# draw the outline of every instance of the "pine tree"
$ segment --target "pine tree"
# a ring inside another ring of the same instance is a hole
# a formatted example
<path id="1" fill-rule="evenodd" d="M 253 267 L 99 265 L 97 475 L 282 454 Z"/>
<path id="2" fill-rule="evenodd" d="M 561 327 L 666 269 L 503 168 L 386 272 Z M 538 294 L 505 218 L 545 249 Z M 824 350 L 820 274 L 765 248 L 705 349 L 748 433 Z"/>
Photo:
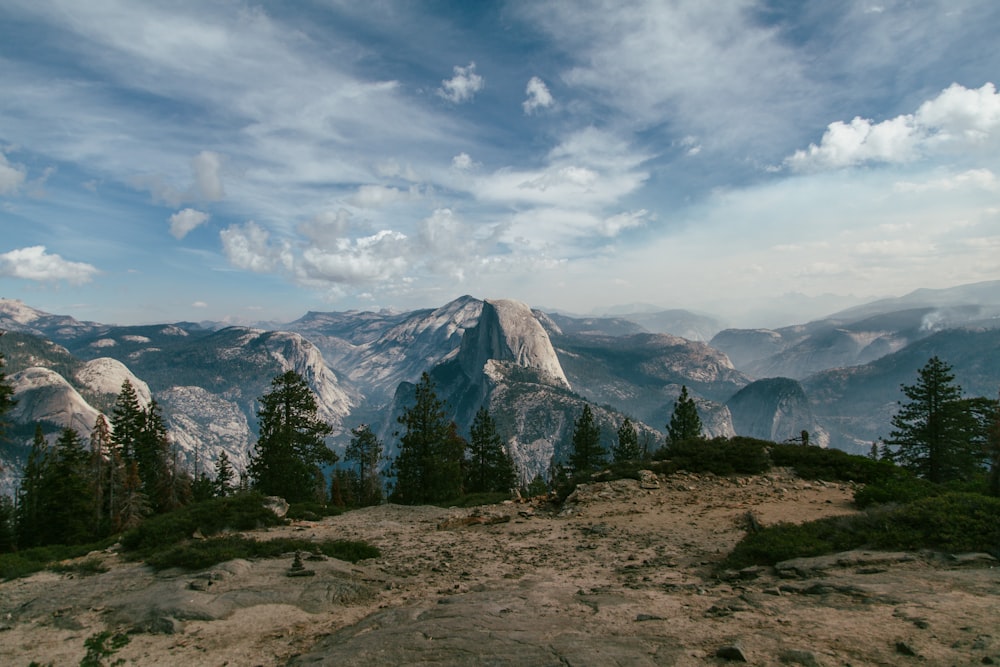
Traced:
<path id="1" fill-rule="evenodd" d="M 585 405 L 582 414 L 575 422 L 572 440 L 572 450 L 569 459 L 569 463 L 574 475 L 581 476 L 591 472 L 605 461 L 608 452 L 600 443 L 600 428 L 596 423 L 589 405 Z"/>
<path id="2" fill-rule="evenodd" d="M 496 423 L 486 408 L 482 406 L 475 416 L 470 430 L 469 455 L 467 462 L 465 491 L 469 493 L 492 492 L 508 492 L 517 486 L 517 474 L 512 458 L 505 448 L 503 440 L 497 432 Z"/>
<path id="3" fill-rule="evenodd" d="M 134 460 L 125 465 L 124 473 L 115 513 L 115 523 L 117 530 L 127 530 L 137 527 L 150 512 L 150 505 L 148 499 L 142 489 L 142 484 L 139 474 L 138 465 Z"/>
<path id="4" fill-rule="evenodd" d="M 382 486 L 378 466 L 382 458 L 383 446 L 368 424 L 362 424 L 351 431 L 352 437 L 345 451 L 345 460 L 354 462 L 357 466 L 358 504 L 362 506 L 376 505 L 382 502 Z"/>
<path id="5" fill-rule="evenodd" d="M 118 449 L 123 460 L 128 463 L 136 460 L 136 444 L 140 437 L 145 425 L 146 417 L 135 390 L 131 383 L 126 378 L 123 382 L 111 415 L 112 441 Z"/>
<path id="6" fill-rule="evenodd" d="M 668 443 L 678 443 L 688 440 L 701 438 L 703 426 L 694 401 L 688 394 L 686 386 L 682 386 L 681 394 L 675 404 L 674 411 L 667 427 Z"/>
<path id="7" fill-rule="evenodd" d="M 171 455 L 171 445 L 160 407 L 156 401 L 152 400 L 144 412 L 141 428 L 134 444 L 134 455 L 143 489 L 154 510 L 161 513 L 176 509 L 183 501 L 177 495 L 184 496 L 183 484 L 178 476 L 176 462 Z"/>
<path id="8" fill-rule="evenodd" d="M 432 380 L 424 372 L 415 390 L 415 404 L 406 410 L 397 420 L 405 429 L 400 438 L 400 451 L 392 466 L 396 478 L 393 493 L 393 501 L 405 504 L 423 504 L 457 497 L 461 492 L 462 477 L 461 464 L 464 452 L 459 452 L 451 424 L 446 417 L 444 403 L 437 398 Z"/>
<path id="9" fill-rule="evenodd" d="M 248 470 L 253 488 L 265 494 L 280 496 L 291 502 L 311 501 L 325 496 L 325 485 L 321 465 L 336 463 L 338 456 L 326 446 L 325 438 L 332 433 L 332 427 L 317 417 L 318 407 L 316 398 L 301 375 L 291 370 L 272 379 L 272 391 L 259 399 L 261 406 L 258 413 L 260 436 L 250 459 Z"/>
<path id="10" fill-rule="evenodd" d="M 41 529 L 42 521 L 43 478 L 48 460 L 48 445 L 40 425 L 36 425 L 32 446 L 23 472 L 16 498 L 15 521 L 15 530 L 19 549 L 25 549 L 38 546 L 42 543 Z"/>
<path id="11" fill-rule="evenodd" d="M 15 506 L 13 501 L 8 495 L 0 495 L 0 554 L 7 553 L 14 551 L 17 545 L 16 538 L 16 521 Z"/>
<path id="12" fill-rule="evenodd" d="M 893 430 L 885 443 L 893 448 L 893 458 L 898 464 L 935 483 L 967 478 L 981 461 L 981 451 L 977 454 L 973 434 L 976 429 L 975 420 L 963 402 L 961 387 L 955 384 L 951 367 L 935 356 L 918 372 L 918 379 L 915 385 L 902 385 L 901 390 L 909 400 L 900 404 L 900 409 L 892 418 Z"/>
<path id="13" fill-rule="evenodd" d="M 79 435 L 71 428 L 64 428 L 60 434 L 54 448 L 50 453 L 41 478 L 40 515 L 42 519 L 41 544 L 75 544 L 87 542 L 95 536 L 92 486 L 89 471 L 89 456 Z"/>
<path id="14" fill-rule="evenodd" d="M 231 495 L 233 491 L 233 485 L 235 478 L 235 473 L 230 463 L 228 455 L 225 450 L 220 452 L 215 465 L 215 478 L 213 484 L 213 489 L 215 497 L 225 497 Z"/>
<path id="15" fill-rule="evenodd" d="M 108 503 L 109 490 L 110 484 L 111 444 L 110 428 L 103 414 L 99 414 L 90 435 L 90 475 L 95 512 L 95 525 L 99 533 L 103 534 L 108 528 L 107 524 L 110 514 Z"/>
<path id="16" fill-rule="evenodd" d="M 634 425 L 627 416 L 617 431 L 617 445 L 613 447 L 612 453 L 614 462 L 631 461 L 639 461 L 642 457 L 642 453 L 639 446 L 638 439 L 638 435 Z"/>
<path id="17" fill-rule="evenodd" d="M 999 407 L 995 410 L 993 418 L 988 427 L 987 434 L 987 442 L 986 449 L 990 467 L 989 478 L 989 491 L 992 496 L 1000 497 L 1000 397 L 995 404 Z"/>

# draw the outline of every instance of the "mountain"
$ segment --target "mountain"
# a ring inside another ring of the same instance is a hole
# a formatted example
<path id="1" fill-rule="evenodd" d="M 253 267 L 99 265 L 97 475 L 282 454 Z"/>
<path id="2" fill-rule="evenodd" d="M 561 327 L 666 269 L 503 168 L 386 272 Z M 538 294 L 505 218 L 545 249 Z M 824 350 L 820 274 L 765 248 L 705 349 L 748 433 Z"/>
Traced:
<path id="1" fill-rule="evenodd" d="M 897 351 L 938 331 L 961 328 L 1000 328 L 1000 292 L 991 295 L 984 287 L 973 290 L 931 291 L 920 306 L 904 308 L 899 306 L 918 303 L 919 291 L 906 300 L 885 300 L 852 309 L 806 324 L 770 330 L 762 329 L 742 330 L 730 329 L 719 332 L 710 342 L 712 346 L 726 353 L 739 369 L 757 378 L 783 376 L 801 379 L 825 369 L 864 364 Z M 977 303 L 934 305 L 930 302 L 944 303 L 963 297 L 980 299 Z M 988 294 L 997 302 L 993 304 L 981 302 Z M 1000 282 L 987 284 L 1000 290 Z"/>
<path id="2" fill-rule="evenodd" d="M 798 381 L 779 377 L 755 381 L 740 390 L 725 403 L 731 413 L 734 430 L 741 435 L 778 442 L 799 439 L 803 431 L 809 432 L 809 443 L 826 447 L 829 443 L 829 436 L 814 416 L 807 395 Z"/>
<path id="3" fill-rule="evenodd" d="M 856 453 L 867 453 L 872 443 L 889 435 L 891 419 L 904 397 L 900 389 L 902 384 L 911 385 L 917 381 L 917 372 L 935 355 L 952 367 L 956 383 L 962 387 L 964 396 L 995 398 L 1000 390 L 1000 329 L 955 329 L 937 332 L 900 350 L 869 363 L 852 367 L 829 369 L 805 378 L 801 384 L 809 399 L 816 418 L 830 432 L 830 445 Z"/>
<path id="4" fill-rule="evenodd" d="M 44 337 L 57 342 L 98 331 L 104 326 L 91 322 L 81 322 L 71 317 L 49 314 L 26 305 L 19 300 L 0 298 L 0 330 L 32 334 Z"/>

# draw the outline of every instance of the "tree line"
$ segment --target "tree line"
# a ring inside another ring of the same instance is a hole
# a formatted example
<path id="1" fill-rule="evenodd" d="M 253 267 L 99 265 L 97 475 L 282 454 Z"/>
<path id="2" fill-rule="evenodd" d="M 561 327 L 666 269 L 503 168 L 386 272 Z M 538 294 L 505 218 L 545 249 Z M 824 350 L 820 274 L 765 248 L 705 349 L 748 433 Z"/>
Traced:
<path id="1" fill-rule="evenodd" d="M 476 413 L 467 438 L 460 433 L 426 372 L 416 384 L 412 402 L 397 419 L 398 456 L 388 461 L 384 446 L 367 423 L 352 429 L 343 464 L 325 442 L 334 430 L 319 417 L 316 397 L 300 374 L 289 370 L 273 378 L 270 391 L 258 399 L 259 437 L 249 453 L 247 471 L 238 475 L 224 450 L 217 458 L 213 477 L 202 471 L 193 475 L 179 464 L 156 400 L 143 407 L 131 383 L 124 381 L 109 419 L 100 414 L 87 442 L 72 428 L 63 429 L 51 446 L 38 426 L 15 498 L 0 498 L 0 551 L 58 543 L 80 543 L 119 533 L 136 526 L 148 515 L 169 512 L 191 502 L 248 490 L 283 497 L 290 502 L 352 507 L 391 502 L 419 504 L 449 501 L 468 494 L 509 493 L 520 484 L 516 466 L 493 417 L 484 406 Z M 872 447 L 873 452 L 935 483 L 972 479 L 988 470 L 991 493 L 1000 495 L 1000 405 L 997 400 L 964 397 L 948 365 L 934 357 L 918 373 L 918 383 L 900 387 L 907 400 L 893 418 L 891 435 Z M 607 463 L 648 460 L 654 453 L 640 447 L 636 425 L 626 416 L 617 429 L 615 441 L 607 448 L 591 407 L 585 404 L 573 427 L 565 462 L 551 467 L 550 480 L 536 478 L 525 490 L 532 494 L 546 490 L 560 478 L 584 479 Z M 671 449 L 705 440 L 695 401 L 683 386 L 666 427 L 666 443 L 655 455 L 669 458 Z M 13 392 L 3 375 L 0 354 L 0 418 L 14 405 Z"/>

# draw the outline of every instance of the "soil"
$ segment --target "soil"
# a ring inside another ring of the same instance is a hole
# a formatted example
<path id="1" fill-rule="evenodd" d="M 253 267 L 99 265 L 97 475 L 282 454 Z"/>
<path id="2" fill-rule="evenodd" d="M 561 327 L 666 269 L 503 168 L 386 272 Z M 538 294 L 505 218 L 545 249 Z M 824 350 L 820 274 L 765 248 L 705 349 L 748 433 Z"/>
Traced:
<path id="1" fill-rule="evenodd" d="M 353 565 L 307 554 L 260 561 L 233 561 L 202 572 L 160 571 L 122 560 L 113 549 L 89 556 L 101 559 L 109 571 L 87 576 L 46 572 L 0 584 L 0 665 L 77 665 L 85 657 L 84 641 L 105 630 L 129 632 L 129 643 L 105 660 L 131 665 L 611 665 L 709 665 L 742 662 L 757 665 L 951 665 L 1000 664 L 1000 567 L 989 556 L 858 552 L 720 574 L 716 565 L 756 521 L 763 525 L 853 514 L 853 485 L 805 482 L 780 469 L 763 476 L 735 478 L 682 474 L 647 481 L 621 480 L 584 485 L 562 506 L 538 500 L 466 509 L 386 505 L 255 532 L 256 538 L 362 539 L 380 548 L 382 556 Z"/>

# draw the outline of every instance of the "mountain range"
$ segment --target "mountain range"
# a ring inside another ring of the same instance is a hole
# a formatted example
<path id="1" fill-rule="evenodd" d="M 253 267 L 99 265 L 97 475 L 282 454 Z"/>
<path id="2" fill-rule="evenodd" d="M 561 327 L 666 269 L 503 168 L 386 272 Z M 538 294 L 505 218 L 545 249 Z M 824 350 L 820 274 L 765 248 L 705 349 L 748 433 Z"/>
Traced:
<path id="1" fill-rule="evenodd" d="M 689 388 L 709 436 L 745 435 L 774 440 L 794 439 L 805 429 L 813 443 L 863 453 L 887 431 L 903 385 L 915 381 L 917 371 L 934 354 L 950 364 L 966 395 L 995 396 L 1000 385 L 1000 280 L 944 290 L 924 290 L 846 310 L 812 322 L 774 329 L 722 329 L 717 318 L 680 311 L 627 313 L 604 317 L 577 317 L 540 311 L 513 300 L 461 297 L 437 308 L 403 312 L 310 312 L 292 323 L 254 327 L 229 327 L 181 322 L 141 326 L 106 325 L 43 312 L 18 301 L 0 299 L 0 347 L 17 401 L 0 454 L 0 493 L 13 491 L 37 423 L 50 438 L 67 425 L 87 436 L 99 412 L 109 414 L 124 380 L 131 382 L 144 403 L 154 398 L 161 407 L 178 457 L 195 471 L 209 468 L 223 450 L 240 469 L 255 440 L 257 399 L 269 391 L 271 378 L 289 369 L 302 374 L 318 397 L 319 415 L 335 429 L 328 445 L 342 452 L 355 425 L 371 424 L 392 456 L 396 450 L 396 418 L 412 399 L 414 383 L 427 371 L 464 434 L 479 406 L 489 406 L 525 481 L 566 459 L 574 421 L 586 403 L 591 405 L 607 448 L 625 415 L 636 422 L 642 444 L 652 451 L 663 444 L 663 432 L 682 386 Z"/>

